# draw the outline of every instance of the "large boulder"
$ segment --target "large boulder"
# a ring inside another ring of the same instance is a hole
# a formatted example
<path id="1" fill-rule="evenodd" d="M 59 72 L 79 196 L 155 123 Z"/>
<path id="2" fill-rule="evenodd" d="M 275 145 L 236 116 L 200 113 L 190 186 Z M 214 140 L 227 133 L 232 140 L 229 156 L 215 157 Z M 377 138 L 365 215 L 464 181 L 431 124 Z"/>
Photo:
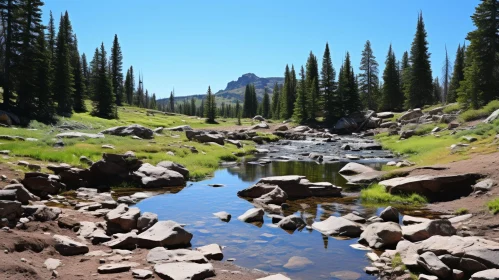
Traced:
<path id="1" fill-rule="evenodd" d="M 252 222 L 263 222 L 263 220 L 264 210 L 260 208 L 254 208 L 247 210 L 245 213 L 238 217 L 238 220 L 245 222 L 251 223 Z"/>
<path id="2" fill-rule="evenodd" d="M 184 262 L 178 262 L 176 263 L 170 263 L 158 264 L 154 266 L 154 271 L 161 279 L 184 280 L 199 280 L 209 278 L 215 276 L 215 272 L 213 266 L 209 263 L 203 264 Z"/>
<path id="3" fill-rule="evenodd" d="M 266 119 L 260 115 L 257 115 L 253 117 L 253 120 L 258 121 L 262 121 L 260 122 L 266 121 Z"/>
<path id="4" fill-rule="evenodd" d="M 386 187 L 386 190 L 392 194 L 408 194 L 415 193 L 423 195 L 432 200 L 449 200 L 461 197 L 461 196 L 470 194 L 472 190 L 471 187 L 478 178 L 478 175 L 474 174 L 467 174 L 447 175 L 444 174 L 440 175 L 421 175 L 405 177 L 399 177 L 381 181 L 380 184 Z"/>
<path id="5" fill-rule="evenodd" d="M 114 209 L 108 212 L 105 217 L 106 221 L 107 221 L 108 231 L 113 232 L 129 232 L 133 229 L 137 229 L 137 221 L 140 215 L 140 209 L 135 207 L 129 207 L 125 204 L 120 204 Z"/>
<path id="6" fill-rule="evenodd" d="M 420 118 L 422 115 L 423 117 L 423 112 L 419 109 L 415 109 L 411 111 L 409 111 L 405 113 L 401 116 L 400 116 L 398 120 L 401 121 L 408 121 L 413 119 Z"/>
<path id="7" fill-rule="evenodd" d="M 181 174 L 187 179 L 189 178 L 189 170 L 184 166 L 180 164 L 172 162 L 173 161 L 160 161 L 156 166 L 165 168 L 171 170 L 175 171 Z"/>
<path id="8" fill-rule="evenodd" d="M 367 226 L 360 236 L 359 243 L 367 244 L 370 248 L 379 249 L 391 248 L 395 247 L 398 242 L 402 239 L 402 232 L 401 228 L 398 223 L 390 222 L 385 222 L 383 223 L 374 223 Z"/>
<path id="9" fill-rule="evenodd" d="M 221 261 L 223 258 L 222 248 L 220 245 L 216 244 L 210 244 L 208 245 L 207 245 L 196 248 L 196 250 L 202 253 L 207 259 L 212 260 L 216 260 Z"/>
<path id="10" fill-rule="evenodd" d="M 337 121 L 337 122 L 335 125 L 335 129 L 337 130 L 352 131 L 356 130 L 358 126 L 356 121 L 355 120 L 351 118 L 344 117 Z"/>
<path id="11" fill-rule="evenodd" d="M 138 227 L 139 231 L 143 231 L 146 230 L 151 227 L 157 222 L 158 222 L 158 215 L 154 213 L 149 212 L 145 212 L 138 218 L 137 223 L 137 229 Z"/>
<path id="12" fill-rule="evenodd" d="M 185 179 L 183 175 L 175 171 L 159 166 L 154 166 L 148 163 L 143 163 L 137 171 L 134 172 L 134 175 L 138 177 L 143 187 L 148 188 L 155 188 L 175 186 L 181 186 L 185 184 Z"/>
<path id="13" fill-rule="evenodd" d="M 39 201 L 40 199 L 39 197 L 35 195 L 30 192 L 21 184 L 11 184 L 4 187 L 4 190 L 15 190 L 16 192 L 17 200 L 26 205 L 27 204 L 31 201 Z"/>
<path id="14" fill-rule="evenodd" d="M 220 145 L 224 145 L 224 139 L 225 139 L 224 135 L 223 135 L 216 133 L 207 133 L 203 131 L 197 131 L 194 130 L 190 131 L 185 131 L 186 133 L 186 137 L 190 140 L 195 140 L 201 143 L 205 143 L 212 142 L 216 143 Z"/>
<path id="15" fill-rule="evenodd" d="M 48 221 L 52 221 L 57 219 L 61 213 L 61 208 L 55 207 L 48 207 L 44 205 L 34 205 L 32 206 L 23 206 L 24 215 L 27 216 L 32 216 L 35 220 L 43 222 Z"/>
<path id="16" fill-rule="evenodd" d="M 254 199 L 255 202 L 258 202 L 266 204 L 277 204 L 279 205 L 287 201 L 288 196 L 282 189 L 276 186 L 272 191 L 263 195 L 258 198 Z"/>
<path id="17" fill-rule="evenodd" d="M 389 206 L 388 206 L 380 213 L 379 217 L 385 221 L 386 222 L 392 222 L 399 223 L 399 212 L 396 208 Z"/>
<path id="18" fill-rule="evenodd" d="M 256 184 L 240 191 L 238 191 L 237 195 L 242 197 L 257 198 L 258 198 L 266 194 L 271 192 L 277 187 L 279 187 L 277 185 L 265 184 Z"/>
<path id="19" fill-rule="evenodd" d="M 17 201 L 4 200 L 0 200 L 0 219 L 6 218 L 7 220 L 11 221 L 18 220 L 21 216 L 23 213 L 23 211 L 21 203 Z"/>
<path id="20" fill-rule="evenodd" d="M 434 253 L 430 252 L 426 252 L 422 254 L 421 254 L 417 260 L 418 264 L 430 273 L 442 279 L 446 279 L 450 276 L 452 275 L 452 270 L 441 261 Z"/>
<path id="21" fill-rule="evenodd" d="M 320 197 L 321 196 L 337 196 L 341 195 L 341 187 L 338 187 L 328 182 L 312 183 L 305 178 L 305 176 L 293 175 L 289 175 L 285 176 L 277 176 L 261 178 L 257 183 L 257 185 L 277 185 L 280 188 L 288 195 L 288 198 L 304 198 L 314 196 Z M 240 191 L 239 193 L 241 196 L 242 194 Z M 268 189 L 269 187 L 265 187 Z"/>
<path id="22" fill-rule="evenodd" d="M 251 130 L 264 129 L 268 129 L 269 127 L 269 125 L 265 122 L 262 121 L 261 123 L 254 125 L 249 128 Z"/>
<path id="23" fill-rule="evenodd" d="M 471 280 L 495 280 L 499 279 L 499 269 L 487 269 L 489 270 L 484 270 L 473 274 L 470 279 Z"/>
<path id="24" fill-rule="evenodd" d="M 483 122 L 486 123 L 491 123 L 497 119 L 499 118 L 499 109 L 496 110 L 487 117 Z"/>
<path id="25" fill-rule="evenodd" d="M 275 131 L 285 131 L 289 130 L 288 126 L 284 124 L 280 125 L 278 125 L 275 129 Z"/>
<path id="26" fill-rule="evenodd" d="M 294 215 L 290 215 L 282 219 L 282 220 L 278 222 L 277 226 L 285 230 L 288 230 L 293 231 L 297 229 L 302 228 L 306 225 L 305 221 L 300 217 Z"/>
<path id="27" fill-rule="evenodd" d="M 153 132 L 151 129 L 144 127 L 140 125 L 134 124 L 135 125 L 125 126 L 121 126 L 109 128 L 105 130 L 100 132 L 101 133 L 103 134 L 107 134 L 119 136 L 135 136 L 139 137 L 143 139 L 152 139 L 153 137 Z"/>
<path id="28" fill-rule="evenodd" d="M 393 118 L 394 114 L 391 112 L 380 112 L 376 114 L 377 119 L 378 118 L 385 119 L 389 118 Z"/>
<path id="29" fill-rule="evenodd" d="M 325 235 L 335 235 L 353 237 L 358 237 L 362 232 L 362 227 L 359 225 L 353 222 L 341 217 L 330 216 L 329 218 L 323 221 L 319 222 L 315 222 L 312 224 L 312 228 L 320 232 Z"/>
<path id="30" fill-rule="evenodd" d="M 0 190 L 0 200 L 5 200 L 16 201 L 17 199 L 17 197 L 16 190 Z"/>
<path id="31" fill-rule="evenodd" d="M 128 233 L 122 234 L 114 234 L 115 238 L 105 243 L 102 244 L 113 249 L 122 249 L 133 250 L 137 248 L 137 234 L 133 231 Z"/>
<path id="32" fill-rule="evenodd" d="M 434 235 L 445 236 L 451 236 L 456 233 L 456 229 L 454 228 L 449 220 L 433 220 L 428 222 L 406 226 L 402 226 L 402 232 L 405 239 L 414 242 L 421 241 L 429 238 Z"/>
<path id="33" fill-rule="evenodd" d="M 182 126 L 178 126 L 169 128 L 165 128 L 162 130 L 171 131 L 192 131 L 193 129 L 188 125 L 180 125 Z"/>
<path id="34" fill-rule="evenodd" d="M 372 168 L 358 163 L 352 162 L 347 163 L 342 169 L 340 169 L 339 173 L 343 175 L 350 175 L 363 174 L 361 173 L 376 171 Z"/>
<path id="35" fill-rule="evenodd" d="M 85 254 L 89 252 L 89 250 L 88 246 L 79 242 L 73 240 L 67 236 L 59 235 L 54 235 L 53 238 L 55 242 L 54 248 L 62 255 L 67 256 L 80 255 Z"/>
<path id="36" fill-rule="evenodd" d="M 60 182 L 59 176 L 53 175 L 44 174 L 40 173 L 41 174 L 34 174 L 34 176 L 26 176 L 21 182 L 25 188 L 34 194 L 42 198 L 46 198 L 48 194 L 53 195 L 58 194 L 61 189 L 66 186 Z"/>
<path id="37" fill-rule="evenodd" d="M 137 236 L 137 242 L 139 247 L 144 248 L 152 248 L 160 246 L 169 248 L 175 248 L 188 247 L 193 236 L 190 232 L 187 231 L 177 223 L 173 221 L 169 220 L 167 221 L 160 221 L 155 224 L 150 228 L 143 232 Z"/>

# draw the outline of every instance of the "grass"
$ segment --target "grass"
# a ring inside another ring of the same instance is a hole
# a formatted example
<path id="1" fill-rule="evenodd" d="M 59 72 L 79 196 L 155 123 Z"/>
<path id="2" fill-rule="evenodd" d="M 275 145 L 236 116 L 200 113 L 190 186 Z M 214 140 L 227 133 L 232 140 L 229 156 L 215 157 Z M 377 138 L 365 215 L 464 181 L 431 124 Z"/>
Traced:
<path id="1" fill-rule="evenodd" d="M 499 198 L 495 198 L 497 199 L 492 200 L 487 203 L 487 208 L 488 206 L 489 211 L 491 211 L 494 215 L 499 213 Z"/>
<path id="2" fill-rule="evenodd" d="M 270 133 L 258 132 L 257 131 L 257 135 L 261 137 L 264 141 L 271 142 L 275 142 L 279 140 L 279 137 Z"/>
<path id="3" fill-rule="evenodd" d="M 428 200 L 424 197 L 420 195 L 416 194 L 406 195 L 393 195 L 387 192 L 384 186 L 378 184 L 374 184 L 363 190 L 361 190 L 360 197 L 363 202 L 378 204 L 383 203 L 406 204 L 415 205 L 419 205 L 428 203 Z"/>
<path id="4" fill-rule="evenodd" d="M 454 104 L 450 104 L 444 107 L 443 112 L 446 114 L 448 114 L 456 112 L 460 110 L 461 108 L 459 104 L 457 103 L 452 103 Z"/>
<path id="5" fill-rule="evenodd" d="M 463 215 L 469 213 L 469 210 L 466 208 L 463 207 L 458 209 L 453 213 L 456 215 Z"/>
<path id="6" fill-rule="evenodd" d="M 55 163 L 66 163 L 80 167 L 89 167 L 79 161 L 80 156 L 85 156 L 95 162 L 101 159 L 103 153 L 123 153 L 127 151 L 133 151 L 141 159 L 152 164 L 165 160 L 170 160 L 186 166 L 190 171 L 191 179 L 200 179 L 206 177 L 219 168 L 220 161 L 236 161 L 240 157 L 254 152 L 254 143 L 250 141 L 243 141 L 244 147 L 239 149 L 233 145 L 217 146 L 188 141 L 184 132 L 171 132 L 167 131 L 151 140 L 135 140 L 130 137 L 123 137 L 108 135 L 104 138 L 94 139 L 63 139 L 64 148 L 53 148 L 57 134 L 63 131 L 56 126 L 45 125 L 34 121 L 28 128 L 20 128 L 0 127 L 0 135 L 20 136 L 26 138 L 35 138 L 39 141 L 16 141 L 0 140 L 0 150 L 10 150 L 10 156 L 15 158 L 4 159 L 0 157 L 0 161 L 16 161 L 21 158 L 30 162 Z M 62 118 L 59 123 L 75 124 L 83 128 L 74 131 L 97 133 L 109 127 L 137 124 L 153 129 L 157 127 L 170 127 L 182 125 L 189 125 L 194 128 L 210 129 L 211 128 L 235 125 L 236 120 L 229 119 L 222 121 L 218 125 L 206 124 L 203 119 L 181 115 L 172 116 L 159 113 L 147 115 L 146 109 L 131 107 L 119 107 L 119 120 L 107 120 L 94 117 L 87 113 L 78 113 L 69 118 Z M 114 150 L 101 148 L 105 143 L 115 146 Z M 243 119 L 243 125 L 250 126 L 251 119 Z M 198 153 L 192 153 L 190 147 L 195 147 Z M 166 154 L 170 151 L 174 152 L 174 156 Z M 267 139 L 275 140 L 271 135 Z M 91 108 L 89 103 L 86 108 Z"/>
<path id="7" fill-rule="evenodd" d="M 499 100 L 493 100 L 483 107 L 479 109 L 470 109 L 464 112 L 460 115 L 460 119 L 463 121 L 471 121 L 488 117 L 491 113 L 498 109 L 499 109 Z"/>

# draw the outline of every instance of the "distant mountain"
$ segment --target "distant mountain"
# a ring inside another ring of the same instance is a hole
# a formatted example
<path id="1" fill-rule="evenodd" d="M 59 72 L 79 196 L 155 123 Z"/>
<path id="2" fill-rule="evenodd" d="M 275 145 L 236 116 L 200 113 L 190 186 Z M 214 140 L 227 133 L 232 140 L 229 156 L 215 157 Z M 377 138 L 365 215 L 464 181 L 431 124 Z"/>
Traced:
<path id="1" fill-rule="evenodd" d="M 227 84 L 226 88 L 215 93 L 216 98 L 218 105 L 222 102 L 230 103 L 234 103 L 238 100 L 243 103 L 244 97 L 244 93 L 246 85 L 250 84 L 254 84 L 257 95 L 257 99 L 261 102 L 263 98 L 264 92 L 265 87 L 267 87 L 269 95 L 272 95 L 275 82 L 281 85 L 284 83 L 284 78 L 278 77 L 261 78 L 252 73 L 247 73 L 238 78 L 236 81 L 232 81 Z M 199 94 L 197 95 L 183 96 L 179 97 L 175 97 L 175 102 L 182 102 L 186 99 L 190 99 L 192 98 L 199 99 L 203 99 L 205 96 L 205 94 Z M 158 102 L 168 102 L 168 97 L 163 99 L 159 99 Z"/>

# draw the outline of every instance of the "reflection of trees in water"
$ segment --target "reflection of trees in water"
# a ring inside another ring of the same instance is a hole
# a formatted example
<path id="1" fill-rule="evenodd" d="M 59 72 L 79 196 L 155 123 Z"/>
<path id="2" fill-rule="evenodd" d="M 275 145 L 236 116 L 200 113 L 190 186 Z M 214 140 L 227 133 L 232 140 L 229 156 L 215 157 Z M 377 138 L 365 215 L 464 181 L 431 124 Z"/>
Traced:
<path id="1" fill-rule="evenodd" d="M 345 186 L 346 180 L 337 172 L 346 164 L 340 162 L 324 164 L 317 164 L 316 162 L 306 161 L 308 162 L 300 161 L 290 161 L 286 162 L 273 162 L 265 166 L 246 164 L 242 165 L 237 168 L 229 168 L 228 171 L 230 174 L 238 176 L 242 180 L 246 182 L 252 182 L 264 177 L 272 176 L 295 175 L 301 175 L 306 176 L 311 182 L 322 182 L 324 181 L 332 183 L 339 186 Z"/>

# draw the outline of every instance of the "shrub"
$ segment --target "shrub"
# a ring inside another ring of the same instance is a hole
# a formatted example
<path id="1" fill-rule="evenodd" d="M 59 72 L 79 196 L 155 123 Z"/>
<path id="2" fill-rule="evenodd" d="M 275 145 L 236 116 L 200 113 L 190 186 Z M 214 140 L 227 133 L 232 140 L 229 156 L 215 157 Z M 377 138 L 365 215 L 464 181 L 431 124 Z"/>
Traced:
<path id="1" fill-rule="evenodd" d="M 461 108 L 459 104 L 457 103 L 452 103 L 454 104 L 450 104 L 443 109 L 443 111 L 446 115 L 447 114 L 459 111 Z"/>
<path id="2" fill-rule="evenodd" d="M 471 121 L 488 117 L 491 113 L 498 109 L 499 109 L 499 100 L 493 100 L 483 107 L 479 109 L 470 109 L 462 113 L 460 117 L 463 121 Z"/>
<path id="3" fill-rule="evenodd" d="M 374 184 L 366 189 L 362 190 L 360 196 L 361 200 L 365 202 L 376 203 L 389 203 L 412 204 L 425 204 L 429 201 L 426 198 L 418 194 L 402 195 L 393 195 L 387 192 L 386 191 L 384 186 L 378 184 Z"/>
<path id="4" fill-rule="evenodd" d="M 463 207 L 458 209 L 455 211 L 456 216 L 457 215 L 461 215 L 469 213 L 469 210 L 466 208 Z"/>
<path id="5" fill-rule="evenodd" d="M 487 204 L 488 209 L 494 214 L 495 214 L 499 213 L 499 198 L 496 198 L 496 199 L 489 201 Z"/>

